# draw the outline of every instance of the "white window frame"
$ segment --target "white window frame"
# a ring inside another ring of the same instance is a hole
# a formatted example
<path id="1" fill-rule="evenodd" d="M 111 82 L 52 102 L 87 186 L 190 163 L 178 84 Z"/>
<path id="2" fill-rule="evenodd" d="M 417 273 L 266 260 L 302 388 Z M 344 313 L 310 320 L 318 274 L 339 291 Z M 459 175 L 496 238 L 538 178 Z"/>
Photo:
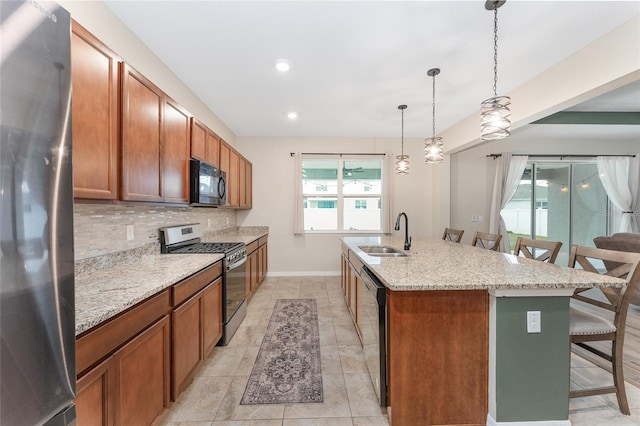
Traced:
<path id="1" fill-rule="evenodd" d="M 297 177 L 300 187 L 300 195 L 296 203 L 296 207 L 299 211 L 299 215 L 302 219 L 302 233 L 306 235 L 334 235 L 353 234 L 380 235 L 388 232 L 388 213 L 390 210 L 390 195 L 389 191 L 390 183 L 386 156 L 381 154 L 301 154 L 300 159 L 301 164 L 304 160 L 320 160 L 337 161 L 338 165 L 337 182 L 337 194 L 329 194 L 325 195 L 304 193 L 303 186 L 302 166 L 300 169 L 300 173 Z M 356 194 L 343 194 L 343 175 L 344 163 L 348 161 L 360 161 L 364 160 L 376 160 L 381 162 L 381 194 L 364 193 Z M 381 198 L 380 221 L 380 228 L 376 230 L 343 230 L 344 226 L 344 199 L 376 199 Z M 304 199 L 307 197 L 313 197 L 319 199 L 325 198 L 337 200 L 337 229 L 333 230 L 313 230 L 305 229 L 304 218 Z"/>

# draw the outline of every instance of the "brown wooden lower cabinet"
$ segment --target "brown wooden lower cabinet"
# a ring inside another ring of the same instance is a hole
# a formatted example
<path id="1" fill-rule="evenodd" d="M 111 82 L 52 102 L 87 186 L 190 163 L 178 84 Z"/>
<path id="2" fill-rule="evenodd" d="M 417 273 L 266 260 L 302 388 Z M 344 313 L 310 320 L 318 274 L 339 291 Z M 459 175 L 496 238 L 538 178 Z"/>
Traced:
<path id="1" fill-rule="evenodd" d="M 172 364 L 171 398 L 174 402 L 181 392 L 189 386 L 196 370 L 215 346 L 222 336 L 222 292 L 221 261 L 213 265 L 173 286 L 174 309 L 172 313 L 172 338 L 171 342 Z"/>
<path id="2" fill-rule="evenodd" d="M 170 377 L 169 373 L 170 363 L 170 321 L 167 315 L 140 335 L 128 343 L 114 355 L 114 359 L 116 367 L 116 425 L 150 425 L 170 404 Z"/>
<path id="3" fill-rule="evenodd" d="M 453 290 L 449 291 L 387 291 L 388 339 L 388 393 L 390 410 L 390 423 L 394 426 L 432 425 L 485 425 L 488 411 L 488 337 L 489 309 L 488 292 L 484 290 Z"/>
<path id="4" fill-rule="evenodd" d="M 113 426 L 115 417 L 114 403 L 115 375 L 115 363 L 113 357 L 109 357 L 108 359 L 94 368 L 77 381 L 76 409 L 77 421 L 77 425 L 90 426 Z"/>
<path id="5" fill-rule="evenodd" d="M 172 399 L 175 400 L 180 392 L 188 385 L 192 374 L 201 361 L 201 342 L 202 338 L 200 330 L 200 320 L 202 308 L 200 296 L 195 296 L 173 311 L 172 318 L 172 332 L 173 336 L 172 343 Z"/>
<path id="6" fill-rule="evenodd" d="M 222 336 L 222 262 L 219 261 L 80 335 L 76 341 L 76 364 L 79 375 L 77 382 L 76 409 L 79 426 L 110 426 L 151 425 L 180 393 L 189 384 L 195 370 L 208 355 Z"/>
<path id="7" fill-rule="evenodd" d="M 172 400 L 176 400 L 179 394 L 188 387 L 195 371 L 215 346 L 222 336 L 222 278 L 218 278 L 172 312 Z"/>
<path id="8" fill-rule="evenodd" d="M 214 283 L 203 290 L 202 302 L 203 306 L 203 359 L 207 357 L 221 338 L 223 333 L 222 324 L 222 278 L 218 278 Z"/>
<path id="9" fill-rule="evenodd" d="M 247 245 L 246 282 L 245 291 L 247 297 L 250 297 L 266 277 L 268 270 L 268 261 L 267 236 L 263 236 Z"/>
<path id="10" fill-rule="evenodd" d="M 170 334 L 169 315 L 166 315 L 130 341 L 111 356 L 78 379 L 76 400 L 77 420 L 78 425 L 100 426 L 149 425 L 169 406 L 169 380 Z"/>

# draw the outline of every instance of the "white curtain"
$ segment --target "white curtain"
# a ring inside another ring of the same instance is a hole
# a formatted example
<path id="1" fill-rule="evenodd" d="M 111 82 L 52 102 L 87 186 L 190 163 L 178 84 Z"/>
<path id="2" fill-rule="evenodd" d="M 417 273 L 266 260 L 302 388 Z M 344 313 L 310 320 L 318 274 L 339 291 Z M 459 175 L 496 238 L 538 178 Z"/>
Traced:
<path id="1" fill-rule="evenodd" d="M 302 155 L 298 152 L 294 154 L 294 174 L 293 178 L 294 184 L 294 226 L 294 235 L 302 235 L 304 232 L 304 221 L 302 177 Z"/>
<path id="2" fill-rule="evenodd" d="M 392 227 L 392 213 L 393 209 L 392 204 L 393 197 L 392 190 L 393 186 L 392 179 L 394 175 L 393 171 L 395 166 L 394 157 L 392 153 L 386 153 L 384 162 L 383 163 L 383 171 L 384 175 L 383 182 L 384 186 L 382 194 L 384 198 L 382 217 L 382 232 L 390 235 Z"/>
<path id="3" fill-rule="evenodd" d="M 633 157 L 625 157 L 601 156 L 597 157 L 597 164 L 599 176 L 607 195 L 617 209 L 621 211 L 622 215 L 619 232 L 639 232 L 640 228 L 638 216 L 640 210 L 639 193 L 640 169 L 640 154 Z"/>
<path id="4" fill-rule="evenodd" d="M 511 153 L 505 152 L 498 157 L 491 205 L 489 229 L 490 233 L 503 235 L 500 244 L 500 252 L 510 253 L 511 249 L 504 220 L 501 216 L 501 211 L 515 194 L 521 179 L 528 160 L 528 156 L 512 156 Z"/>

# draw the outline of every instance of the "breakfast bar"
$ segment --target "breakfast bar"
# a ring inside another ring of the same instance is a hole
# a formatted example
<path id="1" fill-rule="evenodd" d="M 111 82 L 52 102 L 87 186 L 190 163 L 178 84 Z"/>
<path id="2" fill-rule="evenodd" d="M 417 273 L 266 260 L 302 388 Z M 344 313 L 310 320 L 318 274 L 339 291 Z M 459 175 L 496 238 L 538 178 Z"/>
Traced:
<path id="1" fill-rule="evenodd" d="M 410 251 L 402 251 L 403 241 L 389 237 L 344 237 L 342 241 L 342 254 L 371 271 L 386 288 L 387 381 L 387 405 L 391 425 L 496 425 L 520 423 L 547 425 L 570 425 L 568 407 L 570 360 L 569 329 L 569 300 L 575 288 L 623 287 L 623 280 L 456 243 L 433 239 L 414 239 Z M 369 247 L 386 247 L 399 253 L 378 255 Z"/>

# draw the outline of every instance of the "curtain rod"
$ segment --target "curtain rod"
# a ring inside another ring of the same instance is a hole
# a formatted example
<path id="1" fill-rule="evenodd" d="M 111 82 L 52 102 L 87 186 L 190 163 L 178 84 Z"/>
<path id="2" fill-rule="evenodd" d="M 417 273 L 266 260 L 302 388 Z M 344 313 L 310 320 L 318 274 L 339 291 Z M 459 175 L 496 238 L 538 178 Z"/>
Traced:
<path id="1" fill-rule="evenodd" d="M 540 157 L 559 157 L 561 160 L 567 157 L 582 158 L 595 158 L 599 156 L 627 157 L 631 157 L 635 158 L 635 154 L 608 154 L 598 155 L 576 154 L 577 155 L 571 154 L 512 154 L 512 156 L 517 156 Z M 502 156 L 502 154 L 489 154 L 485 157 L 493 157 L 494 161 L 497 158 Z"/>
<path id="2" fill-rule="evenodd" d="M 321 155 L 334 156 L 338 156 L 342 157 L 344 155 L 358 155 L 379 156 L 384 156 L 387 154 L 383 153 L 299 153 L 302 155 Z M 292 152 L 291 151 L 290 155 L 292 158 L 295 154 L 296 153 Z"/>

